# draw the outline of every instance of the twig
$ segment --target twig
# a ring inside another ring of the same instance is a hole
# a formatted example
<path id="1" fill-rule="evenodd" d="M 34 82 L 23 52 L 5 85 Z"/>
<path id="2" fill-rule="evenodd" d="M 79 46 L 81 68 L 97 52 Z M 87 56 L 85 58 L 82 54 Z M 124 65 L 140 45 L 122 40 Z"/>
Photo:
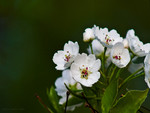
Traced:
<path id="1" fill-rule="evenodd" d="M 141 106 L 142 108 L 148 111 L 150 111 L 150 109 L 147 108 L 143 106 Z"/>
<path id="2" fill-rule="evenodd" d="M 100 113 L 98 111 L 94 109 L 88 101 L 83 92 L 82 95 L 86 102 L 86 106 L 90 108 L 92 111 L 92 113 Z"/>
<path id="3" fill-rule="evenodd" d="M 38 100 L 44 107 L 49 113 L 51 113 L 49 110 L 49 108 L 47 106 L 42 100 L 39 95 L 35 94 L 35 96 Z"/>
<path id="4" fill-rule="evenodd" d="M 124 80 L 119 86 L 120 89 L 126 82 L 128 82 L 133 76 L 138 75 L 136 74 L 143 70 L 143 67 L 141 68 L 135 72 L 133 73 Z"/>
<path id="5" fill-rule="evenodd" d="M 141 113 L 144 113 L 139 109 L 138 111 Z"/>
<path id="6" fill-rule="evenodd" d="M 67 109 L 68 100 L 70 93 L 68 90 L 66 93 L 66 101 L 65 108 L 65 112 L 63 113 L 66 113 Z"/>

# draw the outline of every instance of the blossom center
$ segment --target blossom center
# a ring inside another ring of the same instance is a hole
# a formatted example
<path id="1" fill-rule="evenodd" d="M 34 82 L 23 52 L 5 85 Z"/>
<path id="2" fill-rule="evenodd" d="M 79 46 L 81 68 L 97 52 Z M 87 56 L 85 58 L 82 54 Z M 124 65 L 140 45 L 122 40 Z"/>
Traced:
<path id="1" fill-rule="evenodd" d="M 86 68 L 80 69 L 81 74 L 81 78 L 83 78 L 87 80 L 89 75 L 93 72 L 91 72 L 87 69 L 89 68 L 87 66 Z"/>
<path id="2" fill-rule="evenodd" d="M 109 44 L 112 40 L 113 39 L 109 39 L 111 38 L 106 34 L 105 39 L 107 45 L 109 45 Z"/>
<path id="3" fill-rule="evenodd" d="M 68 50 L 66 56 L 65 54 L 65 59 L 63 59 L 67 62 L 69 62 L 69 61 L 71 57 L 71 55 Z"/>
<path id="4" fill-rule="evenodd" d="M 112 57 L 117 60 L 121 60 L 121 56 L 116 56 L 118 55 Z"/>

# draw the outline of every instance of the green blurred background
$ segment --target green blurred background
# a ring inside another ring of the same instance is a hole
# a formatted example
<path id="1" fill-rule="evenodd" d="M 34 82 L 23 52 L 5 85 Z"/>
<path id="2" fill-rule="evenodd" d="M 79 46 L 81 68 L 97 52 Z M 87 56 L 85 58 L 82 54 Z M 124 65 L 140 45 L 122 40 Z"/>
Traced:
<path id="1" fill-rule="evenodd" d="M 127 30 L 132 28 L 135 29 L 136 33 L 140 38 L 144 42 L 150 42 L 150 0 L 83 0 L 0 0 L 0 113 L 46 113 L 46 110 L 43 109 L 35 97 L 36 92 L 43 100 L 47 105 L 49 101 L 46 94 L 46 89 L 53 85 L 57 77 L 61 76 L 61 71 L 55 71 L 55 65 L 52 61 L 53 54 L 58 50 L 62 49 L 64 44 L 69 40 L 78 41 L 80 46 L 80 52 L 86 51 L 87 45 L 82 42 L 82 34 L 87 27 L 91 27 L 95 24 L 101 27 L 107 27 L 110 29 L 116 29 L 120 33 L 122 37 L 125 37 Z M 141 89 L 148 88 L 144 82 L 143 77 L 132 81 L 132 88 Z M 150 98 L 149 96 L 143 106 L 150 107 Z M 86 108 L 82 107 L 82 109 L 78 109 L 74 113 L 83 111 L 87 113 Z"/>

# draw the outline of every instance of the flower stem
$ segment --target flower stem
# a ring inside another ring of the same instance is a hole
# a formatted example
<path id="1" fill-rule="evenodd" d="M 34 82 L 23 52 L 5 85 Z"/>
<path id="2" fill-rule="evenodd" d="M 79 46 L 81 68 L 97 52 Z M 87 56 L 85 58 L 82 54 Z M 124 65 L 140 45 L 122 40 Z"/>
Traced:
<path id="1" fill-rule="evenodd" d="M 91 53 L 94 54 L 92 46 L 92 43 L 90 43 Z"/>
<path id="2" fill-rule="evenodd" d="M 116 78 L 118 78 L 120 74 L 124 69 L 125 68 L 120 68 L 117 73 L 116 76 Z"/>
<path id="3" fill-rule="evenodd" d="M 109 83 L 110 83 L 114 74 L 116 69 L 117 69 L 117 66 L 115 66 L 111 74 L 109 79 Z"/>
<path id="4" fill-rule="evenodd" d="M 98 81 L 101 85 L 106 86 L 106 84 L 102 83 L 104 82 Z"/>
<path id="5" fill-rule="evenodd" d="M 133 73 L 122 82 L 119 86 L 119 89 L 121 87 L 126 83 L 132 79 L 132 76 L 134 80 L 134 75 L 135 75 L 139 72 L 143 70 L 143 67 L 141 68 L 135 72 Z M 137 74 L 137 76 L 138 76 L 138 75 Z M 135 77 L 136 79 L 136 76 Z"/>
<path id="6" fill-rule="evenodd" d="M 130 80 L 137 78 L 145 74 L 144 72 L 142 73 L 137 75 L 131 78 Z"/>
<path id="7" fill-rule="evenodd" d="M 102 61 L 102 70 L 104 74 L 105 72 L 105 56 L 107 48 L 108 47 L 104 47 L 104 51 Z"/>
<path id="8" fill-rule="evenodd" d="M 106 79 L 106 75 L 100 70 L 100 72 L 104 79 Z"/>
<path id="9" fill-rule="evenodd" d="M 66 93 L 66 100 L 65 109 L 64 113 L 68 112 L 67 111 L 67 108 L 68 100 L 70 93 L 68 90 Z"/>

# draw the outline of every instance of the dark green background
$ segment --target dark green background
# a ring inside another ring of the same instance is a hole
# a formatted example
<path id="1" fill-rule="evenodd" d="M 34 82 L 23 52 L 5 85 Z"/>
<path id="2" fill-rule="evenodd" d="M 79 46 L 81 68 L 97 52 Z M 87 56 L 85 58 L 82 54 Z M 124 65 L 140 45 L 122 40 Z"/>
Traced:
<path id="1" fill-rule="evenodd" d="M 80 52 L 86 51 L 87 45 L 82 42 L 82 34 L 85 28 L 91 27 L 95 24 L 101 27 L 107 27 L 110 29 L 116 29 L 120 33 L 122 37 L 125 37 L 127 30 L 132 28 L 135 29 L 136 33 L 140 38 L 144 42 L 150 42 L 150 0 L 0 0 L 0 113 L 42 113 L 46 112 L 41 106 L 38 102 L 35 97 L 35 93 L 39 94 L 46 104 L 48 104 L 48 99 L 46 93 L 46 89 L 53 85 L 56 78 L 61 75 L 61 71 L 55 71 L 55 65 L 52 61 L 53 54 L 58 50 L 62 49 L 64 44 L 69 40 L 78 41 L 80 46 Z M 137 80 L 132 82 L 132 86 L 138 89 L 144 89 L 147 87 L 142 77 Z M 150 98 L 149 97 L 143 105 L 150 108 Z M 82 111 L 82 108 L 77 110 Z M 84 108 L 83 111 L 86 112 Z"/>

